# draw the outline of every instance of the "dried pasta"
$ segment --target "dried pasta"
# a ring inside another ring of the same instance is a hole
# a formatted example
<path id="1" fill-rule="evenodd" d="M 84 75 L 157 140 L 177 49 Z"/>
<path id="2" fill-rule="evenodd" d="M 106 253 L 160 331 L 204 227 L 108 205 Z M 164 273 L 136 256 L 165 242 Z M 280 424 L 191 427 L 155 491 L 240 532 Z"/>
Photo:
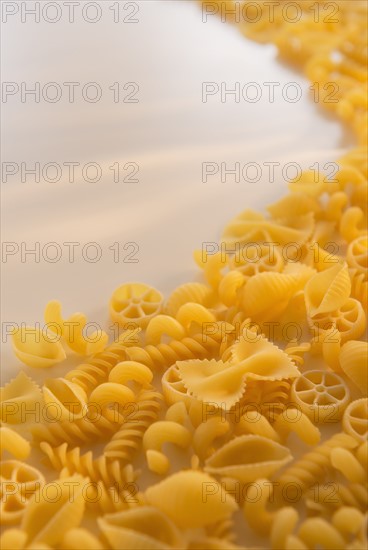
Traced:
<path id="1" fill-rule="evenodd" d="M 166 301 L 160 291 L 144 283 L 124 283 L 112 293 L 109 304 L 110 317 L 122 331 L 109 346 L 107 333 L 102 330 L 86 339 L 86 315 L 76 313 L 64 320 L 58 300 L 47 303 L 44 315 L 47 330 L 22 326 L 13 330 L 12 341 L 16 357 L 29 367 L 46 368 L 65 360 L 66 374 L 43 379 L 42 389 L 22 371 L 0 390 L 1 449 L 18 460 L 1 460 L 1 523 L 11 527 L 1 535 L 0 544 L 4 550 L 92 549 L 211 550 L 245 548 L 236 532 L 249 528 L 262 537 L 263 547 L 283 550 L 336 549 L 359 550 L 367 548 L 368 378 L 366 326 L 368 291 L 368 164 L 366 152 L 368 129 L 367 75 L 367 3 L 356 0 L 277 2 L 200 1 L 206 14 L 216 13 L 254 40 L 275 45 L 281 58 L 300 66 L 320 104 L 352 129 L 358 146 L 338 160 L 338 169 L 333 178 L 311 167 L 289 182 L 287 194 L 266 208 L 265 214 L 248 208 L 226 224 L 218 248 L 197 250 L 194 254 L 203 282 L 187 282 L 173 290 Z M 63 347 L 85 357 L 79 365 L 72 367 Z M 47 467 L 47 478 L 32 465 L 42 452 Z M 294 455 L 296 435 L 302 456 Z M 93 533 L 87 525 L 90 515 L 96 525 Z M 293 9 L 301 18 L 289 20 Z M 292 500 L 290 488 L 301 498 Z M 36 421 L 30 426 L 30 410 Z M 140 468 L 150 475 L 140 477 Z M 167 442 L 176 448 L 166 450 Z"/>
<path id="2" fill-rule="evenodd" d="M 12 340 L 14 352 L 20 361 L 29 366 L 37 368 L 46 368 L 51 366 L 64 360 L 66 355 L 61 343 L 59 337 L 52 336 L 46 331 L 38 328 L 20 326 L 12 332 Z"/>
<path id="3" fill-rule="evenodd" d="M 34 410 L 34 408 L 41 404 L 42 400 L 42 395 L 40 387 L 21 370 L 18 375 L 10 382 L 0 389 L 0 417 L 2 422 L 13 424 L 17 424 L 25 422 L 27 419 L 27 411 Z"/>

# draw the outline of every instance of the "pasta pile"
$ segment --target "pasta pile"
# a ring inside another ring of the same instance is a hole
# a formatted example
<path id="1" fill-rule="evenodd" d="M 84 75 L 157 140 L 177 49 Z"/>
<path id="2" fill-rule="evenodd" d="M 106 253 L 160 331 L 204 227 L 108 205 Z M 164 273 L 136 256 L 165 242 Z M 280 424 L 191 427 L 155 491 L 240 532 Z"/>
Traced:
<path id="1" fill-rule="evenodd" d="M 368 374 L 368 344 L 364 339 L 368 290 L 367 165 L 364 148 L 367 143 L 367 3 L 356 1 L 337 1 L 339 23 L 313 19 L 312 5 L 323 9 L 330 2 L 299 1 L 304 17 L 290 25 L 282 16 L 283 0 L 275 4 L 274 23 L 263 16 L 255 23 L 236 22 L 242 31 L 255 40 L 276 43 L 281 56 L 301 65 L 306 75 L 320 86 L 322 104 L 331 109 L 355 131 L 359 147 L 338 161 L 340 168 L 334 180 L 308 172 L 289 184 L 289 194 L 267 208 L 265 215 L 247 209 L 227 225 L 217 252 L 197 251 L 194 257 L 203 274 L 203 282 L 189 282 L 175 289 L 166 301 L 159 291 L 145 284 L 124 284 L 111 295 L 110 316 L 120 327 L 119 337 L 109 344 L 107 334 L 101 330 L 86 338 L 86 317 L 79 312 L 64 320 L 59 302 L 50 302 L 45 309 L 46 330 L 24 327 L 13 330 L 13 348 L 19 360 L 30 367 L 47 369 L 65 360 L 65 376 L 45 378 L 42 389 L 23 371 L 1 389 L 1 523 L 6 527 L 0 539 L 2 549 L 224 549 L 247 548 L 251 530 L 259 540 L 259 547 L 277 549 L 363 549 L 367 548 Z M 337 84 L 339 101 L 330 104 L 322 101 L 331 81 Z M 80 365 L 68 370 L 68 356 L 81 355 Z M 230 0 L 217 3 L 220 9 L 234 7 Z M 245 535 L 237 538 L 235 521 Z M 46 470 L 35 467 L 42 457 Z"/>

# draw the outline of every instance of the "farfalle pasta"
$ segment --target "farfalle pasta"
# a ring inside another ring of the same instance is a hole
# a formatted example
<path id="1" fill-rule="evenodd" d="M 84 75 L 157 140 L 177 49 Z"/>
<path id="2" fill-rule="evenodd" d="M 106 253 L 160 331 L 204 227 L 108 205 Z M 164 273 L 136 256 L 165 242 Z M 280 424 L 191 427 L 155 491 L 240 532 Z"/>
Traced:
<path id="1" fill-rule="evenodd" d="M 367 162 L 367 4 L 356 0 L 277 2 L 267 8 L 264 2 L 202 1 L 207 14 L 216 12 L 253 40 L 275 43 L 281 58 L 298 64 L 312 84 L 310 90 L 322 105 L 352 128 L 358 146 L 338 160 L 338 172 L 332 177 L 310 167 L 288 183 L 288 192 L 260 213 L 247 207 L 225 226 L 219 245 L 195 250 L 194 257 L 203 281 L 187 282 L 172 291 L 165 301 L 161 291 L 145 283 L 124 283 L 113 292 L 108 305 L 111 320 L 122 332 L 110 343 L 104 329 L 86 337 L 87 316 L 77 312 L 64 320 L 58 300 L 46 304 L 43 329 L 23 326 L 13 329 L 12 339 L 15 355 L 25 366 L 49 369 L 40 386 L 21 370 L 0 392 L 1 436 L 1 522 L 7 527 L 0 540 L 3 550 L 94 549 L 223 550 L 249 547 L 249 529 L 257 535 L 257 547 L 295 550 L 336 549 L 360 550 L 367 547 L 366 533 L 368 436 L 367 344 L 364 339 L 368 297 Z M 52 366 L 63 362 L 65 373 L 52 376 Z M 80 364 L 70 364 L 70 350 L 82 357 Z M 292 8 L 301 18 L 289 20 Z M 43 455 L 41 471 L 34 467 Z"/>

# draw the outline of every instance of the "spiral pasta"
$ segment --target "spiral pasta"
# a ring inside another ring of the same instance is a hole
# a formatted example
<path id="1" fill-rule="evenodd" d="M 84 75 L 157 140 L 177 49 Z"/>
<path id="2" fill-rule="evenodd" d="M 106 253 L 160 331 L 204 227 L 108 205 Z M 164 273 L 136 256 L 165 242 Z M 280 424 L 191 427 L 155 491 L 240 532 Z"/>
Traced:
<path id="1" fill-rule="evenodd" d="M 162 398 L 160 393 L 149 390 L 143 390 L 139 397 L 138 395 L 137 403 L 138 407 L 131 415 L 127 422 L 124 423 L 119 430 L 115 432 L 111 439 L 106 445 L 104 449 L 104 454 L 107 458 L 112 459 L 118 458 L 121 462 L 128 463 L 134 451 L 138 449 L 142 441 L 144 435 L 149 426 L 157 420 L 158 413 L 161 407 L 160 402 Z"/>
<path id="2" fill-rule="evenodd" d="M 296 483 L 301 491 L 305 491 L 316 482 L 322 479 L 330 465 L 330 458 L 332 450 L 337 447 L 343 447 L 347 449 L 353 449 L 357 446 L 357 442 L 352 437 L 345 434 L 340 433 L 335 435 L 307 454 L 284 471 L 277 479 L 281 486 Z"/>

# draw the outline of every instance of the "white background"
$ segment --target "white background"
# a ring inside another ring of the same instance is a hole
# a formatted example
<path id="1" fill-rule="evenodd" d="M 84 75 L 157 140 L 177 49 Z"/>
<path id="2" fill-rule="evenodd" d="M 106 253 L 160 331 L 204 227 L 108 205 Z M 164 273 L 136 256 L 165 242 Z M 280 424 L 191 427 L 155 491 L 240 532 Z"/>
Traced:
<path id="1" fill-rule="evenodd" d="M 41 258 L 37 264 L 33 255 L 27 255 L 23 263 L 21 253 L 2 259 L 2 320 L 6 322 L 42 322 L 43 308 L 48 300 L 56 298 L 62 301 L 67 315 L 79 310 L 87 313 L 91 320 L 108 323 L 107 304 L 113 289 L 123 282 L 136 280 L 152 284 L 167 294 L 178 284 L 193 279 L 197 272 L 191 253 L 204 242 L 217 240 L 225 223 L 244 208 L 262 208 L 286 192 L 286 183 L 278 168 L 276 182 L 270 183 L 266 166 L 258 183 L 236 182 L 232 176 L 223 184 L 218 175 L 202 182 L 202 162 L 226 162 L 230 168 L 236 162 L 296 162 L 306 168 L 316 162 L 335 161 L 347 145 L 340 124 L 314 104 L 308 92 L 309 84 L 303 77 L 277 61 L 274 47 L 255 44 L 247 40 L 233 27 L 212 16 L 203 24 L 200 6 L 196 1 L 139 1 L 138 23 L 113 23 L 112 2 L 102 2 L 102 19 L 94 25 L 83 20 L 80 8 L 75 10 L 75 23 L 69 23 L 65 8 L 59 23 L 35 22 L 31 15 L 22 23 L 20 13 L 9 17 L 3 28 L 2 78 L 4 82 L 26 82 L 28 87 L 53 81 L 59 83 L 76 81 L 81 83 L 74 103 L 69 103 L 66 86 L 58 103 L 36 102 L 29 95 L 23 104 L 19 92 L 2 104 L 3 162 L 24 162 L 28 166 L 57 162 L 100 163 L 103 175 L 98 183 L 85 182 L 78 167 L 75 182 L 69 184 L 66 166 L 59 183 L 35 182 L 30 174 L 22 184 L 20 172 L 2 185 L 2 241 L 33 249 L 40 242 Z M 202 103 L 202 82 L 225 82 L 228 89 L 254 81 L 262 86 L 262 97 L 257 103 L 235 102 L 232 95 L 223 104 L 219 94 Z M 118 81 L 139 83 L 139 104 L 114 103 L 109 86 Z M 114 183 L 110 167 L 115 161 L 123 165 L 131 161 L 140 164 L 139 183 Z M 130 249 L 115 264 L 110 246 L 134 241 L 139 245 L 138 263 L 124 263 L 122 259 Z M 104 94 L 98 103 L 89 103 L 81 99 L 80 87 L 89 82 L 98 82 Z M 293 104 L 284 100 L 281 91 L 288 82 L 298 82 L 304 91 L 301 100 Z M 83 244 L 94 241 L 102 248 L 102 259 L 91 264 L 82 257 Z M 44 244 L 53 241 L 59 244 L 62 252 L 61 260 L 53 264 L 41 257 Z M 5 345 L 3 367 L 15 374 L 19 364 Z M 267 89 L 262 82 L 279 82 L 274 103 L 269 102 Z M 79 242 L 74 263 L 69 262 L 68 249 L 63 242 Z M 121 11 L 122 18 L 131 10 Z"/>

